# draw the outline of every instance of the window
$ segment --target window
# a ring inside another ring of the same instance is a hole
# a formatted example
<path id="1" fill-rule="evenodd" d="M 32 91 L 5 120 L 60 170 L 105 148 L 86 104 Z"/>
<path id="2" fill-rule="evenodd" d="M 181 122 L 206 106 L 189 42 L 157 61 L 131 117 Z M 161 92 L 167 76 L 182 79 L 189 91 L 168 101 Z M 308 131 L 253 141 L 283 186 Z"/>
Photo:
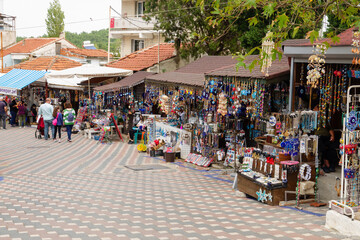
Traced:
<path id="1" fill-rule="evenodd" d="M 143 16 L 145 9 L 145 2 L 143 1 L 137 1 L 135 4 L 135 14 L 138 18 L 139 17 Z"/>
<path id="2" fill-rule="evenodd" d="M 138 40 L 132 39 L 132 52 L 134 52 L 144 48 L 145 47 L 144 42 L 144 40 Z"/>

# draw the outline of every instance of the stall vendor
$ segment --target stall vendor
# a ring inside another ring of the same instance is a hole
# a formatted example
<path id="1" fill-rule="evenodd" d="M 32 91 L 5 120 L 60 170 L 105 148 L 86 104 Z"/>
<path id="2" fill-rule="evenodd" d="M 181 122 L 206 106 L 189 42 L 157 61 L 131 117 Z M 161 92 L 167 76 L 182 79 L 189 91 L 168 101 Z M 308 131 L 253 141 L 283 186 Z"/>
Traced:
<path id="1" fill-rule="evenodd" d="M 319 136 L 318 147 L 319 159 L 321 160 L 321 164 L 322 168 L 325 173 L 334 172 L 335 172 L 335 168 L 337 160 L 337 156 L 335 138 L 334 131 L 331 126 L 329 122 L 325 127 L 321 126 L 318 130 L 315 131 L 315 134 Z M 314 111 L 318 111 L 318 106 L 315 106 Z"/>
<path id="2" fill-rule="evenodd" d="M 186 123 L 186 114 L 183 109 L 184 108 L 180 108 L 179 113 L 178 114 L 180 123 L 182 124 Z"/>
<path id="3" fill-rule="evenodd" d="M 136 132 L 142 132 L 146 130 L 146 124 L 144 120 L 144 118 L 141 114 L 139 120 L 136 124 L 133 124 L 137 127 L 136 128 L 132 127 L 134 128 L 129 129 L 129 142 L 127 143 L 131 144 L 134 143 L 134 136 Z"/>

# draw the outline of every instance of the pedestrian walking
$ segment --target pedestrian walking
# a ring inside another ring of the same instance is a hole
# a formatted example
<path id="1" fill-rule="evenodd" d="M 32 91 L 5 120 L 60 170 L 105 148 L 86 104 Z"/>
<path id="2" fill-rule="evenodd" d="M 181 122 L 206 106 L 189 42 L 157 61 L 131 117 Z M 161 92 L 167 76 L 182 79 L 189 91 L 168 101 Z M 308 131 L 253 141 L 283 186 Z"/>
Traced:
<path id="1" fill-rule="evenodd" d="M 18 110 L 17 105 L 16 99 L 17 98 L 13 97 L 11 103 L 9 104 L 10 110 L 11 120 L 10 118 L 10 123 L 12 127 L 15 127 L 16 123 L 16 118 Z"/>
<path id="2" fill-rule="evenodd" d="M 6 125 L 7 109 L 7 105 L 3 98 L 4 97 L 0 97 L 0 124 L 2 120 L 2 125 L 0 125 L 4 130 L 6 129 Z"/>
<path id="3" fill-rule="evenodd" d="M 49 127 L 51 128 L 52 136 L 53 139 L 54 137 L 54 126 L 52 122 L 54 118 L 53 117 L 54 108 L 53 107 L 50 103 L 51 103 L 51 99 L 49 98 L 47 98 L 44 104 L 41 105 L 39 109 L 38 115 L 41 116 L 42 114 L 43 118 L 45 127 L 44 132 L 44 139 L 47 140 L 48 140 L 49 132 Z"/>
<path id="4" fill-rule="evenodd" d="M 54 142 L 61 142 L 61 128 L 63 125 L 63 116 L 61 112 L 60 107 L 55 107 L 53 114 L 54 120 L 53 119 L 54 131 Z M 59 137 L 58 140 L 56 139 L 57 135 L 57 132 Z"/>
<path id="5" fill-rule="evenodd" d="M 26 108 L 23 101 L 19 101 L 18 106 L 18 116 L 19 128 L 25 128 L 26 112 Z"/>
<path id="6" fill-rule="evenodd" d="M 76 113 L 72 106 L 70 102 L 66 102 L 64 105 L 65 109 L 63 112 L 64 126 L 65 124 L 67 132 L 68 138 L 68 142 L 72 142 L 71 138 L 72 130 L 75 120 Z"/>

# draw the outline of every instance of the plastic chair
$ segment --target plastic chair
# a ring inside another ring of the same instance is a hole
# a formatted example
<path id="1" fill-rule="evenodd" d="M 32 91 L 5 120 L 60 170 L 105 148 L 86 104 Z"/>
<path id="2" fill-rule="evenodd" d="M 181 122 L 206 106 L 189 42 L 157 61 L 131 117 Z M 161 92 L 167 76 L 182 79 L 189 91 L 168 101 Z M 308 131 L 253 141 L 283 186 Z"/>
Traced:
<path id="1" fill-rule="evenodd" d="M 139 128 L 134 128 L 132 129 L 137 131 L 134 133 L 134 144 L 137 144 L 138 136 L 139 132 Z"/>

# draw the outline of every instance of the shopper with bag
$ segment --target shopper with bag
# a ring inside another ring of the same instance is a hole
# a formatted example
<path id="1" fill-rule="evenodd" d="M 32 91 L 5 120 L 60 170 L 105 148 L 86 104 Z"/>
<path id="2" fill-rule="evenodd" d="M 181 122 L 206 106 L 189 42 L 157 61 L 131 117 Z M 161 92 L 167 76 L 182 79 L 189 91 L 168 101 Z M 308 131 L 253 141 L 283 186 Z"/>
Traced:
<path id="1" fill-rule="evenodd" d="M 60 107 L 55 107 L 53 114 L 54 120 L 53 119 L 54 131 L 54 142 L 61 142 L 61 128 L 63 124 L 63 116 L 60 110 Z M 56 138 L 58 132 L 59 137 L 58 140 Z"/>
<path id="2" fill-rule="evenodd" d="M 67 132 L 68 138 L 68 142 L 72 142 L 71 137 L 73 125 L 74 125 L 75 121 L 76 112 L 75 111 L 72 107 L 71 103 L 70 102 L 66 102 L 64 105 L 65 109 L 63 112 L 64 126 L 65 124 Z"/>

